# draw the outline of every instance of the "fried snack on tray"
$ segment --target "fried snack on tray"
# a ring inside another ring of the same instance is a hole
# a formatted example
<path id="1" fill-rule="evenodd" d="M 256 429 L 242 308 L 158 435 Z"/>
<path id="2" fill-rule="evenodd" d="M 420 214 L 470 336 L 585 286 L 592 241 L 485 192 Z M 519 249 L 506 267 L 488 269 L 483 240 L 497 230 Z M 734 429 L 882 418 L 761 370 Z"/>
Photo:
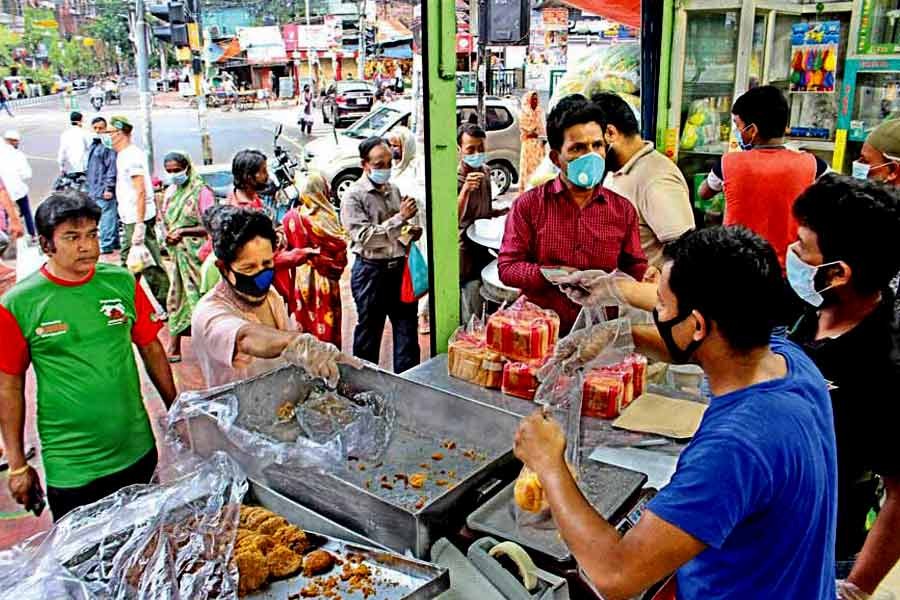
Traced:
<path id="1" fill-rule="evenodd" d="M 306 555 L 303 560 L 303 571 L 305 576 L 311 577 L 323 574 L 328 572 L 333 568 L 336 563 L 336 559 L 329 552 L 322 550 L 316 550 Z"/>
<path id="2" fill-rule="evenodd" d="M 276 541 L 270 536 L 255 533 L 255 534 L 246 537 L 236 544 L 236 549 L 254 549 L 259 550 L 264 556 L 276 545 Z"/>
<path id="3" fill-rule="evenodd" d="M 305 554 L 311 548 L 311 544 L 305 532 L 301 529 L 293 525 L 285 525 L 272 534 L 273 539 L 278 543 L 287 547 L 298 554 Z"/>
<path id="4" fill-rule="evenodd" d="M 426 473 L 421 472 L 417 472 L 409 476 L 408 481 L 410 486 L 417 489 L 422 488 L 427 480 L 428 476 Z"/>
<path id="5" fill-rule="evenodd" d="M 243 596 L 254 592 L 262 587 L 268 579 L 269 573 L 266 558 L 259 550 L 252 549 L 250 550 L 236 551 L 234 559 L 238 569 L 239 577 L 239 594 Z"/>
<path id="6" fill-rule="evenodd" d="M 282 527 L 288 525 L 287 520 L 280 516 L 275 515 L 270 517 L 258 525 L 255 529 L 260 533 L 266 535 L 271 535 Z"/>
<path id="7" fill-rule="evenodd" d="M 302 566 L 303 560 L 302 556 L 294 552 L 285 546 L 279 544 L 274 546 L 266 556 L 267 565 L 271 577 L 278 578 L 288 577 L 298 572 Z"/>

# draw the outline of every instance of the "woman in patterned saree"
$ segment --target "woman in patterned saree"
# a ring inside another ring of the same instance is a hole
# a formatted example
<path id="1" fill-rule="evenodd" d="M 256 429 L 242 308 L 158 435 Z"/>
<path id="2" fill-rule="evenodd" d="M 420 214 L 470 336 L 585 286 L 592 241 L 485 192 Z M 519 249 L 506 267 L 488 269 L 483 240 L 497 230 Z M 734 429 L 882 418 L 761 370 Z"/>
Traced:
<path id="1" fill-rule="evenodd" d="M 181 338 L 190 334 L 190 328 L 192 313 L 201 296 L 200 287 L 202 261 L 199 257 L 199 251 L 206 239 L 207 235 L 202 223 L 202 213 L 215 204 L 214 194 L 194 169 L 189 156 L 182 151 L 169 152 L 164 158 L 165 181 L 168 185 L 165 191 L 163 213 L 166 236 L 165 242 L 174 266 L 168 299 L 169 331 L 171 339 L 168 352 L 170 362 L 181 361 Z"/>
<path id="2" fill-rule="evenodd" d="M 321 174 L 311 171 L 301 197 L 300 205 L 289 211 L 283 219 L 283 227 L 288 249 L 306 248 L 317 249 L 319 253 L 309 256 L 309 260 L 298 267 L 294 279 L 296 290 L 296 308 L 291 308 L 298 324 L 306 332 L 313 334 L 319 339 L 341 347 L 341 323 L 342 317 L 340 283 L 341 276 L 347 264 L 347 233 L 341 225 L 337 214 L 330 202 L 327 183 Z"/>

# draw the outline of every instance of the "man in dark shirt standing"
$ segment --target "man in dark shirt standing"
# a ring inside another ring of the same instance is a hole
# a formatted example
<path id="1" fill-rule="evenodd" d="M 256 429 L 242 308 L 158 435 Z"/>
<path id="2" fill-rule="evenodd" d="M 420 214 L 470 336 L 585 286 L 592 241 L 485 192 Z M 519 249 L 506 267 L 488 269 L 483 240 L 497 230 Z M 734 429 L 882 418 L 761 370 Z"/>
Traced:
<path id="1" fill-rule="evenodd" d="M 843 599 L 868 598 L 900 557 L 900 452 L 895 441 L 900 409 L 896 394 L 900 386 L 900 371 L 891 358 L 892 342 L 891 324 L 893 299 L 887 285 L 900 267 L 900 250 L 884 240 L 900 239 L 900 200 L 887 189 L 876 184 L 827 174 L 805 191 L 794 204 L 793 213 L 799 224 L 797 242 L 788 247 L 786 262 L 788 278 L 794 291 L 811 306 L 790 332 L 791 339 L 801 345 L 829 382 L 835 422 L 838 456 L 838 519 L 836 549 L 837 578 L 847 580 L 838 587 Z M 866 532 L 868 513 L 879 510 L 879 477 L 885 492 L 885 501 L 871 531 Z"/>
<path id="2" fill-rule="evenodd" d="M 555 310 L 561 316 L 561 333 L 567 333 L 581 309 L 541 274 L 541 267 L 560 267 L 573 271 L 597 269 L 610 272 L 618 269 L 641 281 L 648 265 L 640 243 L 637 212 L 629 200 L 601 186 L 605 172 L 606 143 L 603 137 L 607 119 L 601 108 L 579 96 L 571 96 L 562 100 L 548 116 L 547 131 L 551 160 L 561 170 L 558 177 L 521 195 L 514 203 L 508 218 L 498 261 L 500 278 L 504 284 L 521 289 L 531 300 L 542 307 Z"/>
<path id="3" fill-rule="evenodd" d="M 480 295 L 481 270 L 491 262 L 492 258 L 487 249 L 469 240 L 466 233 L 467 228 L 477 220 L 494 218 L 506 214 L 507 210 L 493 210 L 490 169 L 486 164 L 486 131 L 476 124 L 466 123 L 459 127 L 457 137 L 460 160 L 458 168 L 458 209 L 460 272 L 460 282 L 462 290 L 462 320 L 465 324 L 472 315 L 480 314 L 482 303 Z"/>
<path id="4" fill-rule="evenodd" d="M 89 197 L 102 209 L 99 225 L 100 246 L 102 254 L 109 254 L 120 248 L 118 207 L 115 196 L 117 173 L 116 163 L 117 155 L 111 147 L 103 143 L 103 138 L 109 136 L 105 132 L 108 124 L 104 118 L 98 116 L 92 120 L 92 127 L 94 134 L 92 143 L 88 152 L 87 167 L 87 180 Z"/>

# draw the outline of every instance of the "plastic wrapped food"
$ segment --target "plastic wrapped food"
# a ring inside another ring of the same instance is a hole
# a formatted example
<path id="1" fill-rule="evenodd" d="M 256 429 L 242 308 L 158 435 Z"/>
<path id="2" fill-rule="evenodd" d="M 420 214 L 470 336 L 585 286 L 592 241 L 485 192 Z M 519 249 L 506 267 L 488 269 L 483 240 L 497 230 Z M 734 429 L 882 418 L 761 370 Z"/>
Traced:
<path id="1" fill-rule="evenodd" d="M 502 356 L 497 352 L 487 347 L 483 329 L 470 332 L 461 327 L 453 335 L 448 347 L 448 371 L 450 376 L 467 381 L 486 388 L 499 389 L 502 385 L 504 362 Z"/>
<path id="2" fill-rule="evenodd" d="M 635 43 L 625 43 L 606 46 L 588 54 L 568 66 L 566 72 L 556 85 L 549 105 L 550 111 L 564 97 L 575 94 L 580 94 L 588 98 L 599 91 L 609 91 L 617 93 L 627 101 L 640 121 L 640 45 Z"/>
<path id="3" fill-rule="evenodd" d="M 489 318 L 487 326 L 487 344 L 489 348 L 512 360 L 524 361 L 542 359 L 549 355 L 558 338 L 560 322 L 558 315 L 552 311 L 543 309 L 527 301 L 522 295 L 509 307 L 498 311 Z"/>
<path id="4" fill-rule="evenodd" d="M 340 443 L 343 455 L 371 459 L 378 458 L 389 445 L 396 416 L 395 408 L 376 392 L 364 392 L 357 394 L 350 399 L 330 390 L 314 390 L 306 400 L 295 408 L 296 418 L 306 436 L 320 444 L 329 444 L 336 440 Z"/>
<path id="5" fill-rule="evenodd" d="M 618 417 L 624 402 L 627 384 L 624 370 L 608 369 L 595 369 L 586 374 L 584 378 L 583 389 L 582 415 L 605 419 L 612 419 Z"/>
<path id="6" fill-rule="evenodd" d="M 507 362 L 504 366 L 502 380 L 502 388 L 503 393 L 528 400 L 533 400 L 539 384 L 538 377 L 538 372 L 545 362 L 543 359 L 538 361 L 516 362 Z"/>
<path id="7" fill-rule="evenodd" d="M 119 598 L 154 600 L 160 598 L 189 598 L 201 600 L 236 597 L 238 589 L 237 571 L 232 558 L 241 500 L 247 488 L 246 479 L 238 466 L 225 453 L 217 453 L 208 460 L 196 463 L 189 473 L 168 483 L 130 486 L 100 500 L 72 511 L 61 519 L 44 535 L 34 537 L 2 555 L 13 559 L 0 558 L 0 597 L 22 600 L 53 598 Z"/>
<path id="8" fill-rule="evenodd" d="M 648 362 L 646 357 L 640 354 L 635 353 L 627 357 L 625 363 L 631 367 L 633 375 L 633 395 L 634 399 L 639 398 L 647 389 L 647 372 Z"/>

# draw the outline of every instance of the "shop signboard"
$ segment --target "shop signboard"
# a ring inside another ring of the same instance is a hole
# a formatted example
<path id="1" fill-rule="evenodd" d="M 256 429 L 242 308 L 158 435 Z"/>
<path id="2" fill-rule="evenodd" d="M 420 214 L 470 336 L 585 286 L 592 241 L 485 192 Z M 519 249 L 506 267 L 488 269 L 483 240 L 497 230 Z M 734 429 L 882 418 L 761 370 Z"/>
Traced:
<path id="1" fill-rule="evenodd" d="M 280 28 L 276 26 L 265 26 L 261 27 L 238 28 L 238 37 L 241 49 L 247 52 L 247 59 L 250 64 L 267 64 L 287 62 L 287 53 Z"/>

